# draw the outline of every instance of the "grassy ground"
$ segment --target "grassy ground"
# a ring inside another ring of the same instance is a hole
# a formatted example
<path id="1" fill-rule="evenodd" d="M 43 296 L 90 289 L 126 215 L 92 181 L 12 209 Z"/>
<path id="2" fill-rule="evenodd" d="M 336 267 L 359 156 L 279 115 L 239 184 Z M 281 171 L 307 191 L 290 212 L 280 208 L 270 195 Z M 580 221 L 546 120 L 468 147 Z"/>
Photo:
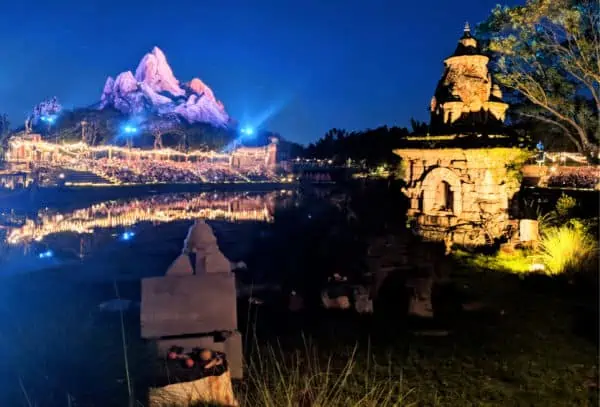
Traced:
<path id="1" fill-rule="evenodd" d="M 406 319 L 399 313 L 395 321 L 388 318 L 372 321 L 324 319 L 308 328 L 307 335 L 319 346 L 303 353 L 318 352 L 322 361 L 328 361 L 333 354 L 333 366 L 319 369 L 329 377 L 340 377 L 349 371 L 343 364 L 352 360 L 351 378 L 342 391 L 355 397 L 340 403 L 318 403 L 314 405 L 450 405 L 454 406 L 485 405 L 525 405 L 554 406 L 597 405 L 598 390 L 589 384 L 597 382 L 597 314 L 593 315 L 593 298 L 575 298 L 565 291 L 562 281 L 529 279 L 495 272 L 479 272 L 456 270 L 453 277 L 453 285 L 440 289 L 437 300 L 437 319 L 430 327 L 445 329 L 449 335 L 436 337 L 418 336 L 413 333 L 419 322 Z M 482 300 L 486 307 L 477 312 L 467 313 L 459 311 L 457 299 L 470 299 Z M 295 377 L 298 366 L 284 369 L 284 373 L 258 370 L 258 377 L 280 377 Z M 279 402 L 266 405 L 296 405 L 285 401 L 287 392 L 276 386 L 269 394 L 279 395 Z M 370 395 L 360 383 L 377 383 L 379 396 Z M 315 374 L 314 369 L 308 369 L 308 377 Z M 284 349 L 295 348 L 290 343 L 286 343 Z M 259 385 L 258 394 L 266 393 Z M 304 349 L 297 342 L 295 349 Z M 302 386 L 296 386 L 298 394 Z M 279 350 L 280 345 L 271 345 Z"/>
<path id="2" fill-rule="evenodd" d="M 370 318 L 339 312 L 309 311 L 304 314 L 288 314 L 283 298 L 274 298 L 255 309 L 240 301 L 238 314 L 248 362 L 246 379 L 235 385 L 237 396 L 244 407 L 407 406 L 592 406 L 598 404 L 598 284 L 571 284 L 567 279 L 503 273 L 504 260 L 471 262 L 463 260 L 446 265 L 451 271 L 449 282 L 437 289 L 434 303 L 436 318 L 432 321 L 419 321 L 406 317 L 407 296 L 402 287 L 396 287 Z M 67 270 L 47 270 L 37 273 L 3 278 L 0 287 L 0 361 L 0 406 L 126 406 L 130 397 L 136 406 L 145 406 L 154 360 L 150 345 L 140 340 L 138 311 L 124 313 L 127 356 L 133 392 L 129 396 L 119 313 L 98 312 L 98 304 L 115 296 L 113 283 L 72 279 Z M 263 241 L 260 256 L 282 265 L 282 274 L 295 264 L 301 272 L 314 270 L 306 257 L 315 246 L 301 245 L 296 239 L 318 240 L 321 229 L 312 234 L 297 230 L 300 217 L 289 220 L 296 228 L 280 250 L 281 262 L 268 256 L 279 247 Z M 119 283 L 120 296 L 139 300 L 139 282 Z M 483 306 L 477 311 L 463 312 L 461 303 L 476 300 Z M 130 249 L 123 255 L 136 255 L 135 268 L 143 271 L 144 255 Z M 434 328 L 443 336 L 425 336 L 418 334 L 426 328 Z M 165 254 L 165 265 L 174 256 Z"/>
<path id="3" fill-rule="evenodd" d="M 408 319 L 400 300 L 373 317 L 362 317 L 346 314 L 315 312 L 305 315 L 288 315 L 280 304 L 266 304 L 257 309 L 247 309 L 242 303 L 239 311 L 249 364 L 247 379 L 235 387 L 244 406 L 390 406 L 395 405 L 504 406 L 509 405 L 576 406 L 597 405 L 598 366 L 596 289 L 581 295 L 576 287 L 560 279 L 533 276 L 525 277 L 490 271 L 467 269 L 455 265 L 450 284 L 439 289 L 435 301 L 436 319 L 426 325 L 447 332 L 446 336 L 420 336 L 413 333 L 424 323 Z M 127 405 L 128 396 L 119 315 L 96 312 L 97 303 L 113 295 L 113 285 L 91 285 L 62 282 L 59 275 L 30 275 L 8 279 L 2 288 L 5 305 L 22 301 L 20 310 L 3 308 L 1 337 L 3 367 L 2 406 L 116 406 Z M 150 377 L 148 366 L 153 361 L 149 347 L 139 340 L 138 315 L 134 312 L 125 315 L 128 354 L 135 398 L 143 405 Z M 469 300 L 481 301 L 485 308 L 474 312 L 461 312 L 460 303 Z M 122 297 L 133 298 L 139 295 L 137 284 L 120 286 Z"/>

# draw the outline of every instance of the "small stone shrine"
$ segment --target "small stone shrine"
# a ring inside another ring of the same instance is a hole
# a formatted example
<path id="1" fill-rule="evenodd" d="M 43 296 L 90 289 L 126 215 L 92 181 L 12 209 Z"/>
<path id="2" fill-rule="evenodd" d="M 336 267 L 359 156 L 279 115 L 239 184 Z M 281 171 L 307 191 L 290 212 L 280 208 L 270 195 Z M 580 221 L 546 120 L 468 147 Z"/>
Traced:
<path id="1" fill-rule="evenodd" d="M 236 288 L 230 262 L 220 251 L 211 228 L 203 221 L 198 221 L 190 228 L 182 253 L 169 268 L 166 276 L 142 279 L 141 321 L 141 337 L 156 342 L 160 368 L 156 373 L 155 387 L 150 390 L 150 406 L 185 406 L 196 403 L 213 403 L 230 406 L 238 405 L 233 394 L 231 378 L 243 378 L 241 335 L 237 330 Z"/>
<path id="2" fill-rule="evenodd" d="M 505 234 L 514 223 L 509 217 L 512 199 L 521 186 L 513 166 L 524 156 L 521 149 L 512 147 L 510 137 L 506 136 L 503 124 L 508 105 L 502 101 L 502 92 L 493 82 L 487 66 L 489 58 L 480 52 L 477 41 L 471 34 L 467 24 L 454 54 L 445 60 L 445 70 L 432 99 L 430 107 L 431 116 L 430 133 L 423 137 L 408 140 L 405 148 L 393 150 L 402 159 L 403 175 L 406 186 L 403 191 L 410 200 L 408 214 L 414 221 L 418 233 L 427 240 L 445 241 L 450 245 L 454 242 L 467 245 L 478 245 L 490 243 L 496 238 Z"/>

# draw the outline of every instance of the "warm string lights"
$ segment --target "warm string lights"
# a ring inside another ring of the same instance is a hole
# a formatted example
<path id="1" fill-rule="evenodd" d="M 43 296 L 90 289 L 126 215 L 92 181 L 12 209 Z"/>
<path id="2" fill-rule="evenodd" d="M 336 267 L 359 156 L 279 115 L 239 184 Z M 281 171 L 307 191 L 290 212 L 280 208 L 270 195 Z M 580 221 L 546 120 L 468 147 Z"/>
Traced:
<path id="1" fill-rule="evenodd" d="M 201 151 L 197 150 L 186 153 L 169 148 L 146 150 L 135 148 L 112 146 L 91 146 L 85 143 L 59 144 L 51 143 L 30 135 L 29 137 L 13 137 L 9 142 L 7 160 L 14 164 L 24 162 L 39 170 L 50 172 L 54 169 L 59 169 L 90 172 L 102 178 L 107 182 L 115 184 L 164 183 L 211 183 L 234 182 L 269 182 L 278 181 L 273 174 L 276 152 L 275 145 L 252 148 L 240 148 L 229 154 L 212 151 Z"/>
<path id="2" fill-rule="evenodd" d="M 199 195 L 185 194 L 179 194 L 138 199 L 125 202 L 111 201 L 93 205 L 89 207 L 64 214 L 41 211 L 36 220 L 27 219 L 22 226 L 8 229 L 6 240 L 7 244 L 17 244 L 35 241 L 40 241 L 49 235 L 64 232 L 72 232 L 82 234 L 91 233 L 97 228 L 127 227 L 142 222 L 166 223 L 181 220 L 186 220 L 202 218 L 211 220 L 218 219 L 230 221 L 249 221 L 272 222 L 274 205 L 279 193 L 275 192 L 263 196 L 232 195 L 229 199 L 216 197 L 208 193 Z"/>

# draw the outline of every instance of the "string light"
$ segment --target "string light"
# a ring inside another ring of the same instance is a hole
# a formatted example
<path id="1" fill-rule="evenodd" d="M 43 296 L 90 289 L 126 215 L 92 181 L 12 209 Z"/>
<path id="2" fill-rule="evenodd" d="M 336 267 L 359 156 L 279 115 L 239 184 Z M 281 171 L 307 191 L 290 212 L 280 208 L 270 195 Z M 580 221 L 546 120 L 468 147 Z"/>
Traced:
<path id="1" fill-rule="evenodd" d="M 141 222 L 165 223 L 182 220 L 188 220 L 201 218 L 211 220 L 218 219 L 230 221 L 248 221 L 273 222 L 272 208 L 278 196 L 283 195 L 278 192 L 274 192 L 263 196 L 255 196 L 235 195 L 230 199 L 214 199 L 206 194 L 194 197 L 189 194 L 182 194 L 176 197 L 172 201 L 166 202 L 159 197 L 153 197 L 125 202 L 109 202 L 97 204 L 65 214 L 51 214 L 41 210 L 36 221 L 29 219 L 21 227 L 9 228 L 6 239 L 7 243 L 12 244 L 43 240 L 48 235 L 65 232 L 72 232 L 80 234 L 89 234 L 98 228 L 130 227 Z M 134 236 L 134 232 L 126 232 L 120 236 L 124 240 L 129 240 Z"/>

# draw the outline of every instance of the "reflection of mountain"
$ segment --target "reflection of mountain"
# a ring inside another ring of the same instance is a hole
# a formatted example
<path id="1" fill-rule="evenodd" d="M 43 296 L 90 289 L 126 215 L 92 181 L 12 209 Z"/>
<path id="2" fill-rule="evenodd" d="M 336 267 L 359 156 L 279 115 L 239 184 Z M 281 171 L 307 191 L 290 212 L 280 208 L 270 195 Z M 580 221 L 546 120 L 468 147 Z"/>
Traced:
<path id="1" fill-rule="evenodd" d="M 124 201 L 108 201 L 66 213 L 59 213 L 43 210 L 39 212 L 36 219 L 26 219 L 22 225 L 17 227 L 7 227 L 8 231 L 6 238 L 7 243 L 16 244 L 42 240 L 49 235 L 62 232 L 91 233 L 97 228 L 110 228 L 122 226 L 130 226 L 142 222 L 166 223 L 175 221 L 201 218 L 206 219 L 218 219 L 230 221 L 248 221 L 271 222 L 277 199 L 285 193 L 273 192 L 262 195 L 252 195 L 245 193 L 201 193 L 201 194 L 183 193 L 162 195 Z"/>

